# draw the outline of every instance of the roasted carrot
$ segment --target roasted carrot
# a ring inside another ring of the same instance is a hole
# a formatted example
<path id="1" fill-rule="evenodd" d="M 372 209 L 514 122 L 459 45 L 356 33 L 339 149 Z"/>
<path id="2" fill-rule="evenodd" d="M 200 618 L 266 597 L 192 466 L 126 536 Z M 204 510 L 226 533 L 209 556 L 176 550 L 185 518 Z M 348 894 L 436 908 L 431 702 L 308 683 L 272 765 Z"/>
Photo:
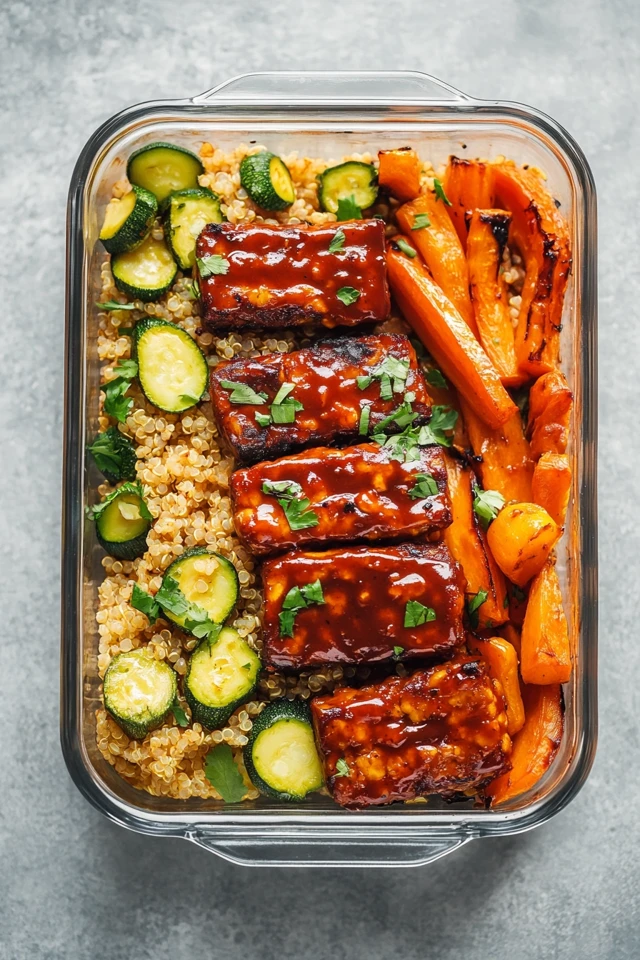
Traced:
<path id="1" fill-rule="evenodd" d="M 451 383 L 476 411 L 479 417 L 492 427 L 497 428 L 518 410 L 516 406 L 502 385 L 498 374 L 484 351 L 456 309 L 429 275 L 423 264 L 390 246 L 387 257 L 388 275 L 393 292 L 404 315 Z"/>
<path id="2" fill-rule="evenodd" d="M 528 431 L 530 439 L 532 456 L 537 460 L 543 453 L 565 453 L 568 441 L 568 431 L 573 402 L 573 395 L 563 374 L 557 369 L 539 378 L 532 386 L 529 396 Z"/>
<path id="3" fill-rule="evenodd" d="M 521 416 L 517 410 L 500 428 L 492 429 L 477 415 L 471 404 L 461 401 L 464 420 L 472 448 L 475 455 L 482 458 L 478 468 L 484 489 L 494 489 L 499 491 L 507 501 L 515 500 L 527 502 L 531 500 L 531 483 L 534 465 L 530 453 L 529 444 L 525 437 Z"/>
<path id="4" fill-rule="evenodd" d="M 524 726 L 514 738 L 511 759 L 512 769 L 495 780 L 487 787 L 486 792 L 492 799 L 494 804 L 514 798 L 534 786 L 550 766 L 560 745 L 564 724 L 564 708 L 561 688 L 558 683 L 546 686 L 524 685 L 522 691 L 525 719 Z"/>
<path id="5" fill-rule="evenodd" d="M 487 535 L 489 546 L 498 565 L 502 571 L 512 582 L 521 587 L 525 585 L 541 571 L 562 531 L 545 510 L 535 503 L 508 503 L 498 514 L 489 527 Z"/>
<path id="6" fill-rule="evenodd" d="M 400 228 L 422 256 L 433 278 L 476 336 L 478 331 L 469 291 L 469 272 L 463 248 L 449 215 L 447 206 L 432 190 L 428 190 L 414 200 L 398 208 L 395 215 Z"/>
<path id="7" fill-rule="evenodd" d="M 528 589 L 520 587 L 507 581 L 507 591 L 509 602 L 509 620 L 517 628 L 521 628 L 526 614 L 526 609 L 528 598 Z M 518 651 L 521 649 L 518 644 Z"/>
<path id="8" fill-rule="evenodd" d="M 522 300 L 516 332 L 516 351 L 519 368 L 523 375 L 536 376 L 554 368 L 558 361 L 559 343 L 564 296 L 572 262 L 568 226 L 542 181 L 533 171 L 520 168 L 510 161 L 491 165 L 495 202 L 513 214 L 511 237 L 525 262 L 525 277 L 522 293 Z"/>
<path id="9" fill-rule="evenodd" d="M 505 211 L 486 209 L 480 209 L 473 212 L 470 219 L 467 241 L 467 258 L 469 270 L 470 291 L 480 342 L 499 373 L 504 386 L 516 386 L 522 384 L 522 375 L 518 372 L 515 350 L 514 332 L 509 309 L 507 287 L 501 272 L 502 254 L 508 240 L 511 215 Z"/>
<path id="10" fill-rule="evenodd" d="M 544 453 L 540 458 L 534 469 L 532 485 L 532 501 L 545 508 L 559 526 L 564 527 L 571 486 L 572 474 L 568 456 L 564 454 Z"/>
<path id="11" fill-rule="evenodd" d="M 503 625 L 500 629 L 501 635 L 505 641 L 509 642 L 514 649 L 519 660 L 520 656 L 521 642 L 521 635 L 519 629 L 511 622 Z"/>
<path id="12" fill-rule="evenodd" d="M 397 149 L 378 152 L 379 164 L 378 182 L 381 187 L 386 187 L 394 198 L 402 202 L 413 199 L 420 193 L 420 176 L 422 164 L 417 153 L 410 146 Z"/>
<path id="13" fill-rule="evenodd" d="M 505 623 L 508 616 L 508 607 L 505 580 L 490 552 L 485 535 L 473 510 L 472 471 L 453 455 L 445 453 L 444 457 L 447 471 L 448 488 L 451 507 L 451 523 L 444 531 L 445 542 L 455 560 L 460 564 L 467 582 L 466 592 L 469 599 L 482 591 L 488 595 L 478 609 L 478 625 L 480 629 Z"/>
<path id="14" fill-rule="evenodd" d="M 467 643 L 471 651 L 480 655 L 486 662 L 490 676 L 500 683 L 505 701 L 507 717 L 507 731 L 512 738 L 523 726 L 525 721 L 524 708 L 520 688 L 517 653 L 513 646 L 506 640 L 501 637 L 494 637 L 484 640 L 469 635 Z"/>
<path id="15" fill-rule="evenodd" d="M 443 182 L 445 192 L 452 205 L 448 210 L 464 249 L 466 245 L 468 231 L 467 220 L 468 214 L 476 209 L 484 209 L 492 206 L 492 184 L 490 167 L 485 163 L 475 160 L 467 160 L 450 156 Z"/>
<path id="16" fill-rule="evenodd" d="M 568 628 L 563 606 L 561 592 L 554 559 L 550 558 L 532 582 L 521 637 L 521 674 L 525 683 L 542 685 L 567 682 L 571 673 L 571 661 Z"/>

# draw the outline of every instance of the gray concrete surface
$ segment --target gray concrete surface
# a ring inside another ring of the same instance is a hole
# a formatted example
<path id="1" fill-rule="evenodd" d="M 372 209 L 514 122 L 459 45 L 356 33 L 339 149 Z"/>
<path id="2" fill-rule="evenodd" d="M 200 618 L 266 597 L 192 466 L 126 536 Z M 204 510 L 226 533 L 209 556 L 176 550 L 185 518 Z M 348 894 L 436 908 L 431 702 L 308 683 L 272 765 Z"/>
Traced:
<path id="1" fill-rule="evenodd" d="M 639 13 L 636 0 L 372 0 L 325 5 L 322 0 L 182 1 L 3 0 L 0 4 L 0 141 L 1 331 L 0 428 L 0 535 L 2 626 L 0 641 L 0 956 L 1 960 L 168 959 L 194 956 L 379 960 L 390 957 L 489 960 L 634 960 L 640 955 L 638 905 L 640 838 L 638 834 L 638 617 L 637 420 L 640 278 L 638 269 Z M 534 104 L 559 119 L 581 143 L 592 165 L 600 194 L 601 332 L 601 731 L 598 757 L 589 783 L 571 807 L 546 827 L 522 837 L 472 844 L 453 856 L 420 871 L 251 871 L 231 866 L 183 842 L 144 839 L 109 824 L 82 799 L 66 773 L 58 745 L 58 649 L 60 456 L 62 423 L 64 216 L 68 182 L 77 153 L 97 124 L 126 105 L 147 99 L 191 95 L 231 75 L 252 69 L 303 68 L 418 68 L 482 97 L 510 98 Z"/>

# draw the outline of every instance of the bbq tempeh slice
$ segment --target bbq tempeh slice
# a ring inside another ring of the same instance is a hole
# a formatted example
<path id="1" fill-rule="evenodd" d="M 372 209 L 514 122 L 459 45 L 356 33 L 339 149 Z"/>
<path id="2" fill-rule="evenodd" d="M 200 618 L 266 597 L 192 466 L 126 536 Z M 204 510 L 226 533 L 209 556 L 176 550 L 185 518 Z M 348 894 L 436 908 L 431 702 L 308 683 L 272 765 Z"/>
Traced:
<path id="1" fill-rule="evenodd" d="M 265 462 L 233 473 L 230 485 L 236 532 L 255 554 L 273 553 L 301 545 L 319 545 L 327 541 L 346 542 L 359 540 L 406 539 L 440 529 L 451 522 L 446 469 L 440 446 L 420 447 L 420 458 L 406 463 L 391 459 L 385 448 L 369 443 L 341 450 L 325 447 L 316 448 L 271 462 Z"/>
<path id="2" fill-rule="evenodd" d="M 451 798 L 458 794 L 477 790 L 508 769 L 511 748 L 503 699 L 486 673 L 481 661 L 466 656 L 404 677 L 391 677 L 379 683 L 358 689 L 341 688 L 328 695 L 314 698 L 311 703 L 316 738 L 323 758 L 326 782 L 336 801 L 344 806 L 361 807 L 408 800 L 435 793 Z"/>
<path id="3" fill-rule="evenodd" d="M 414 543 L 380 547 L 356 547 L 319 553 L 296 551 L 264 563 L 262 573 L 265 602 L 264 633 L 264 659 L 270 666 L 295 669 L 319 664 L 338 663 L 371 663 L 395 656 L 399 659 L 449 653 L 463 641 L 464 578 L 445 545 Z"/>
<path id="4" fill-rule="evenodd" d="M 369 432 L 400 407 L 407 392 L 413 396 L 412 405 L 416 425 L 428 422 L 430 404 L 425 382 L 413 348 L 407 337 L 395 333 L 375 336 L 331 338 L 288 354 L 274 354 L 256 358 L 234 360 L 216 367 L 211 373 L 211 398 L 219 427 L 238 458 L 245 462 L 273 459 L 290 451 L 313 445 L 358 441 L 361 429 Z M 272 411 L 272 403 L 289 390 L 280 405 L 288 407 L 291 417 L 278 417 L 283 411 Z M 402 426 L 392 422 L 385 427 L 387 433 L 397 432 Z M 396 371 L 391 377 L 385 370 Z"/>
<path id="5" fill-rule="evenodd" d="M 255 222 L 248 224 L 214 223 L 207 225 L 198 238 L 196 252 L 199 269 L 204 325 L 213 331 L 246 328 L 261 329 L 319 323 L 329 327 L 381 321 L 388 316 L 390 305 L 385 256 L 385 225 L 381 220 L 369 219 L 312 227 Z M 223 258 L 210 263 L 220 272 L 208 274 L 207 258 Z"/>

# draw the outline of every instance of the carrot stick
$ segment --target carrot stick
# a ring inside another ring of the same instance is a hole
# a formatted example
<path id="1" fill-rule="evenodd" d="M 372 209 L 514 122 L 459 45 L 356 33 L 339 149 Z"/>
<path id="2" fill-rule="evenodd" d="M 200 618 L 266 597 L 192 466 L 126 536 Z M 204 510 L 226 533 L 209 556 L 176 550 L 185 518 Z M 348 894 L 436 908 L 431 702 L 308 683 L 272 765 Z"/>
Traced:
<path id="1" fill-rule="evenodd" d="M 532 457 L 537 460 L 543 453 L 565 453 L 568 441 L 568 431 L 573 402 L 573 395 L 563 374 L 558 369 L 541 376 L 532 386 L 529 396 L 528 431 L 530 437 Z"/>
<path id="2" fill-rule="evenodd" d="M 467 216 L 472 210 L 489 208 L 493 205 L 491 171 L 488 165 L 476 160 L 467 160 L 450 156 L 443 182 L 445 192 L 452 205 L 449 209 L 450 216 L 463 246 L 465 249 L 468 235 Z"/>
<path id="3" fill-rule="evenodd" d="M 403 202 L 415 198 L 420 192 L 420 177 L 422 165 L 418 155 L 412 148 L 406 147 L 393 150 L 378 151 L 379 165 L 378 182 L 381 187 L 386 187 L 392 196 Z"/>
<path id="4" fill-rule="evenodd" d="M 551 557 L 532 582 L 521 637 L 521 674 L 525 683 L 542 685 L 567 682 L 571 674 L 571 659 L 568 629 L 562 601 L 562 597 L 554 561 Z"/>
<path id="5" fill-rule="evenodd" d="M 572 474 L 568 456 L 564 454 L 544 453 L 540 458 L 534 469 L 532 485 L 532 500 L 544 508 L 560 527 L 564 527 L 571 486 Z"/>
<path id="6" fill-rule="evenodd" d="M 480 418 L 493 428 L 497 428 L 517 412 L 517 408 L 502 385 L 498 374 L 488 357 L 455 308 L 432 279 L 420 262 L 391 247 L 387 255 L 388 274 L 392 290 L 404 315 L 447 377 L 465 400 L 474 408 Z"/>
<path id="7" fill-rule="evenodd" d="M 490 429 L 478 415 L 471 405 L 462 400 L 461 405 L 468 434 L 474 454 L 483 458 L 478 467 L 484 489 L 498 490 L 507 502 L 512 500 L 527 502 L 532 500 L 531 487 L 533 464 L 528 443 L 525 437 L 520 412 L 516 411 L 509 419 L 498 428 Z"/>
<path id="8" fill-rule="evenodd" d="M 490 676 L 501 684 L 505 702 L 507 717 L 507 731 L 512 738 L 523 726 L 525 721 L 524 707 L 521 694 L 518 667 L 518 659 L 516 651 L 509 642 L 501 637 L 494 637 L 484 640 L 469 635 L 467 643 L 471 650 L 480 654 L 487 664 Z"/>
<path id="9" fill-rule="evenodd" d="M 503 638 L 513 646 L 519 661 L 521 646 L 521 634 L 517 627 L 512 623 L 507 623 L 500 628 L 500 632 Z"/>

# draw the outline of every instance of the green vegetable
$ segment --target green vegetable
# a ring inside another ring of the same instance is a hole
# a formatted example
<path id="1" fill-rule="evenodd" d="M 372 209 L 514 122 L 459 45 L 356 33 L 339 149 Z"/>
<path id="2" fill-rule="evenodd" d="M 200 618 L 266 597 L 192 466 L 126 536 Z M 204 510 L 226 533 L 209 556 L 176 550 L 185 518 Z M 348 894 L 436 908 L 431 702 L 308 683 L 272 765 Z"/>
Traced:
<path id="1" fill-rule="evenodd" d="M 378 184 L 377 171 L 373 165 L 357 161 L 348 161 L 323 171 L 319 178 L 319 198 L 322 209 L 338 215 L 338 219 L 360 219 L 362 210 L 375 204 L 378 192 Z"/>
<path id="2" fill-rule="evenodd" d="M 229 398 L 230 403 L 243 404 L 260 405 L 265 404 L 268 398 L 266 393 L 261 392 L 257 393 L 248 385 L 243 383 L 224 380 L 220 382 L 220 386 L 224 389 L 231 392 Z"/>
<path id="3" fill-rule="evenodd" d="M 108 495 L 103 500 L 86 511 L 88 518 L 96 521 L 96 535 L 102 547 L 112 556 L 118 559 L 132 560 L 145 553 L 147 536 L 153 518 L 144 499 L 142 484 L 138 483 L 125 483 Z"/>
<path id="4" fill-rule="evenodd" d="M 105 217 L 99 237 L 109 254 L 118 254 L 133 250 L 142 243 L 151 229 L 158 210 L 158 202 L 152 192 L 134 184 L 129 193 L 118 199 L 112 199 L 106 208 Z"/>
<path id="5" fill-rule="evenodd" d="M 122 653 L 113 658 L 105 673 L 103 690 L 105 708 L 127 735 L 136 740 L 142 740 L 147 733 L 160 725 L 171 710 L 177 691 L 176 674 L 168 664 L 155 658 L 144 648 Z"/>
<path id="6" fill-rule="evenodd" d="M 370 419 L 370 404 L 364 404 L 361 409 L 359 424 L 359 434 L 364 436 L 368 435 Z"/>
<path id="7" fill-rule="evenodd" d="M 404 254 L 413 259 L 417 256 L 417 251 L 409 244 L 403 239 L 399 238 L 397 241 L 393 241 L 398 249 L 400 249 Z"/>
<path id="8" fill-rule="evenodd" d="M 198 636 L 204 635 L 202 626 L 196 621 L 195 629 L 189 624 L 193 619 L 193 606 L 204 612 L 209 623 L 218 624 L 223 623 L 236 605 L 239 589 L 239 583 L 236 569 L 230 561 L 218 553 L 209 552 L 205 547 L 195 547 L 185 552 L 170 564 L 165 573 L 161 590 L 156 596 L 156 601 L 164 596 L 165 581 L 169 579 L 174 581 L 181 595 L 191 606 L 184 610 L 179 607 L 164 608 L 169 619 Z M 211 572 L 204 572 L 196 567 L 212 567 Z"/>
<path id="9" fill-rule="evenodd" d="M 452 202 L 448 199 L 445 193 L 443 186 L 441 182 L 438 178 L 434 178 L 434 189 L 437 200 L 441 200 L 446 206 L 452 206 Z"/>
<path id="10" fill-rule="evenodd" d="M 431 222 L 429 216 L 425 213 L 419 213 L 414 216 L 414 220 L 411 230 L 418 230 L 426 228 L 430 226 Z"/>
<path id="11" fill-rule="evenodd" d="M 261 662 L 258 656 L 244 639 L 233 628 L 223 627 L 214 643 L 207 638 L 200 643 L 191 656 L 184 684 L 184 695 L 191 709 L 193 720 L 201 723 L 210 730 L 225 724 L 237 706 L 249 698 L 256 685 L 261 666 Z"/>
<path id="12" fill-rule="evenodd" d="M 127 166 L 127 177 L 131 183 L 143 187 L 152 192 L 160 203 L 174 192 L 198 187 L 198 176 L 204 173 L 204 168 L 199 158 L 190 151 L 174 144 L 159 142 L 155 142 L 135 151 L 129 158 Z"/>
<path id="13" fill-rule="evenodd" d="M 215 275 L 227 275 L 230 265 L 229 260 L 218 254 L 213 254 L 204 258 L 196 258 L 196 261 L 200 275 L 203 279 Z"/>
<path id="14" fill-rule="evenodd" d="M 111 416 L 120 422 L 124 423 L 133 405 L 133 398 L 125 396 L 130 384 L 130 380 L 136 376 L 138 371 L 137 363 L 132 360 L 128 361 L 123 360 L 113 370 L 119 375 L 100 386 L 100 390 L 105 393 L 104 404 L 104 410 L 106 414 Z"/>
<path id="15" fill-rule="evenodd" d="M 130 602 L 133 607 L 146 615 L 152 625 L 155 622 L 160 614 L 161 607 L 152 596 L 138 586 L 139 585 L 134 583 Z"/>
<path id="16" fill-rule="evenodd" d="M 171 709 L 177 724 L 181 727 L 189 727 L 189 718 L 177 699 L 175 699 Z"/>
<path id="17" fill-rule="evenodd" d="M 135 310 L 136 308 L 135 303 L 123 303 L 113 300 L 109 300 L 104 302 L 96 302 L 96 306 L 100 309 L 105 311 L 126 310 Z"/>
<path id="18" fill-rule="evenodd" d="M 336 253 L 342 250 L 344 246 L 346 239 L 344 232 L 340 229 L 338 229 L 331 241 L 329 247 L 329 253 Z"/>
<path id="19" fill-rule="evenodd" d="M 419 415 L 413 411 L 409 400 L 405 400 L 400 405 L 379 423 L 376 427 L 376 433 L 373 438 L 377 442 L 380 435 L 384 436 L 383 432 L 386 427 L 393 423 L 397 424 L 399 427 L 404 428 L 413 422 L 416 418 Z"/>
<path id="20" fill-rule="evenodd" d="M 187 282 L 187 288 L 191 299 L 198 299 L 200 296 L 200 289 L 197 279 L 192 280 Z"/>
<path id="21" fill-rule="evenodd" d="M 486 530 L 505 504 L 505 500 L 500 492 L 493 490 L 483 490 L 474 484 L 473 492 L 474 492 L 473 508 L 483 527 Z"/>
<path id="22" fill-rule="evenodd" d="M 320 789 L 323 783 L 322 766 L 315 743 L 309 707 L 301 701 L 280 700 L 268 704 L 255 720 L 243 755 L 246 769 L 254 785 L 263 794 L 274 797 L 282 801 L 300 801 L 312 791 Z"/>
<path id="23" fill-rule="evenodd" d="M 115 255 L 111 262 L 111 269 L 116 287 L 122 292 L 134 298 L 146 302 L 155 301 L 172 286 L 178 269 L 169 249 L 163 239 L 157 241 L 151 233 L 142 243 L 133 250 Z"/>
<path id="24" fill-rule="evenodd" d="M 404 651 L 404 647 L 400 646 L 401 645 L 397 645 L 393 647 L 393 649 L 394 657 L 397 658 L 401 657 L 401 656 Z"/>
<path id="25" fill-rule="evenodd" d="M 272 422 L 270 414 L 264 414 L 256 410 L 255 419 L 257 424 L 262 427 L 268 427 Z"/>
<path id="26" fill-rule="evenodd" d="M 404 624 L 404 628 L 410 628 L 423 625 L 423 624 L 434 621 L 436 617 L 435 611 L 418 601 L 411 600 L 407 602 L 405 609 Z"/>
<path id="27" fill-rule="evenodd" d="M 452 445 L 452 440 L 448 433 L 454 430 L 458 417 L 457 411 L 445 406 L 436 405 L 432 407 L 431 415 L 431 419 L 428 425 L 422 427 L 420 432 L 419 443 L 422 446 L 437 444 L 448 447 Z"/>
<path id="28" fill-rule="evenodd" d="M 147 399 L 159 409 L 174 413 L 182 412 L 197 403 L 208 387 L 209 370 L 205 356 L 195 340 L 181 327 L 174 323 L 155 318 L 145 318 L 137 322 L 134 332 L 134 343 L 139 367 L 138 376 L 140 385 Z"/>
<path id="29" fill-rule="evenodd" d="M 119 431 L 116 427 L 110 427 L 105 431 L 98 434 L 91 445 L 87 449 L 91 454 L 98 468 L 109 482 L 113 484 L 123 480 L 127 481 L 135 479 L 137 458 L 134 445 L 130 439 Z"/>
<path id="30" fill-rule="evenodd" d="M 488 593 L 485 589 L 481 589 L 476 594 L 471 596 L 467 601 L 467 612 L 472 629 L 477 629 L 479 622 L 479 609 L 488 597 Z"/>
<path id="31" fill-rule="evenodd" d="M 431 368 L 427 371 L 426 376 L 427 382 L 432 386 L 437 388 L 448 389 L 448 384 L 446 380 L 439 369 L 435 368 Z"/>
<path id="32" fill-rule="evenodd" d="M 346 286 L 339 289 L 336 294 L 337 298 L 344 304 L 348 306 L 356 302 L 361 295 L 361 292 L 350 286 Z"/>
<path id="33" fill-rule="evenodd" d="M 233 758 L 232 748 L 224 742 L 212 748 L 207 754 L 204 765 L 204 772 L 206 777 L 225 802 L 231 804 L 241 802 L 245 797 L 247 790 L 239 770 Z"/>
<path id="34" fill-rule="evenodd" d="M 300 611 L 313 605 L 320 605 L 325 603 L 320 579 L 300 587 L 294 587 L 289 590 L 283 601 L 282 610 L 279 616 L 280 633 L 282 637 L 293 637 L 295 618 Z"/>
<path id="35" fill-rule="evenodd" d="M 293 481 L 267 481 L 263 483 L 263 492 L 267 495 L 275 496 L 284 512 L 290 529 L 294 531 L 316 526 L 319 521 L 318 515 L 313 511 L 309 509 L 310 505 L 309 499 L 305 497 L 301 485 Z"/>
<path id="36" fill-rule="evenodd" d="M 415 476 L 415 485 L 409 493 L 410 499 L 421 499 L 437 495 L 438 489 L 435 479 L 429 474 L 422 473 Z"/>
<path id="37" fill-rule="evenodd" d="M 199 235 L 207 224 L 222 222 L 223 217 L 218 196 L 208 189 L 199 187 L 175 192 L 167 200 L 164 226 L 166 239 L 175 259 L 182 270 L 191 269 L 195 263 L 196 242 Z"/>
<path id="38" fill-rule="evenodd" d="M 283 210 L 290 206 L 295 201 L 295 190 L 289 170 L 281 158 L 266 151 L 245 157 L 240 164 L 240 172 L 241 184 L 255 203 L 263 209 L 273 211 Z"/>
<path id="39" fill-rule="evenodd" d="M 302 403 L 289 395 L 296 386 L 292 383 L 283 383 L 279 389 L 274 399 L 270 408 L 270 415 L 273 423 L 282 424 L 295 422 L 295 418 L 296 412 L 303 409 Z"/>
<path id="40" fill-rule="evenodd" d="M 357 385 L 360 390 L 366 390 L 373 381 L 373 376 L 358 376 L 356 379 Z"/>
<path id="41" fill-rule="evenodd" d="M 350 776 L 350 770 L 349 766 L 347 762 L 344 758 L 339 758 L 336 763 L 336 771 L 334 775 L 335 778 Z"/>

